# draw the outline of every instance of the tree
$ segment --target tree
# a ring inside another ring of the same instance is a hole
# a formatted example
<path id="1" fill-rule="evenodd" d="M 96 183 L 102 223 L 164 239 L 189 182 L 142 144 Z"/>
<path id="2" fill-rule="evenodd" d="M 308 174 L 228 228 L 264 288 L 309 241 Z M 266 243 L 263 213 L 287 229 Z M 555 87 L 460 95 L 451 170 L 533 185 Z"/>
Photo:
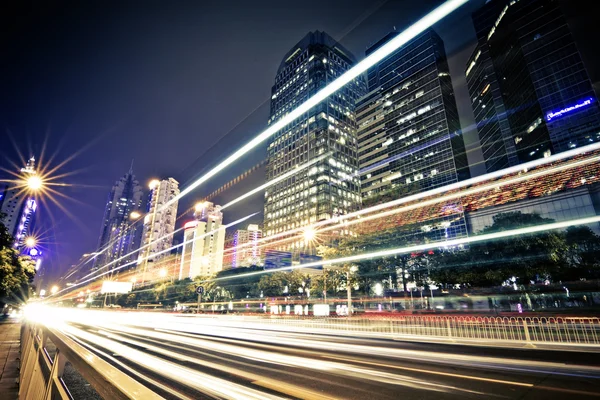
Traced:
<path id="1" fill-rule="evenodd" d="M 567 250 L 566 257 L 569 268 L 560 277 L 565 281 L 583 278 L 590 279 L 596 279 L 600 278 L 600 238 L 587 226 L 568 227 L 565 233 L 565 237 Z"/>
<path id="2" fill-rule="evenodd" d="M 284 295 L 285 288 L 287 287 L 287 294 L 294 295 L 299 294 L 299 287 L 306 287 L 308 276 L 296 270 L 290 271 L 277 271 L 263 275 L 261 277 L 258 283 L 258 289 L 262 292 L 264 296 L 269 297 L 281 296 Z"/>
<path id="3" fill-rule="evenodd" d="M 216 279 L 225 278 L 216 282 L 221 287 L 229 293 L 232 299 L 241 299 L 258 297 L 259 293 L 258 284 L 262 275 L 257 274 L 248 276 L 246 275 L 258 272 L 263 271 L 264 267 L 254 266 L 233 268 L 221 271 L 216 275 Z"/>
<path id="4" fill-rule="evenodd" d="M 22 301 L 28 297 L 29 289 L 28 285 L 31 283 L 35 274 L 35 265 L 30 257 L 20 255 L 17 249 L 13 248 L 14 238 L 10 235 L 6 226 L 0 223 L 0 299 L 9 300 L 9 298 L 18 299 Z M 0 220 L 4 215 L 0 214 Z"/>
<path id="5" fill-rule="evenodd" d="M 567 246 L 562 232 L 551 231 L 533 234 L 520 235 L 509 238 L 471 244 L 467 249 L 456 249 L 438 252 L 430 258 L 430 278 L 434 281 L 444 285 L 451 284 L 460 284 L 466 286 L 499 286 L 513 277 L 517 278 L 519 283 L 541 282 L 553 278 L 559 277 L 566 267 L 565 255 L 567 250 Z M 493 224 L 483 230 L 484 234 L 553 222 L 536 214 L 524 214 L 520 212 L 510 212 L 496 215 L 493 220 Z"/>

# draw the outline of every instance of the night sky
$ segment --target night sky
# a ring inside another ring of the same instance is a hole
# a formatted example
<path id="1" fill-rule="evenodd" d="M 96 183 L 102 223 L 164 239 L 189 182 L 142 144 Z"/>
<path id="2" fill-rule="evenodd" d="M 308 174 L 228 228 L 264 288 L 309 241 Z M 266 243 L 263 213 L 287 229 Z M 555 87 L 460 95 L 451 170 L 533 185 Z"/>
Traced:
<path id="1" fill-rule="evenodd" d="M 133 159 L 135 174 L 145 188 L 151 178 L 174 176 L 183 187 L 264 128 L 268 117 L 268 102 L 276 71 L 283 55 L 310 30 L 323 30 L 336 38 L 360 59 L 364 57 L 364 50 L 394 28 L 401 30 L 442 1 L 313 0 L 293 1 L 270 0 L 266 1 L 142 1 L 104 2 L 97 1 L 59 2 L 4 2 L 0 9 L 0 22 L 2 26 L 0 66 L 0 144 L 1 168 L 13 169 L 11 163 L 21 164 L 18 154 L 39 158 L 43 149 L 45 163 L 53 155 L 51 166 L 74 156 L 59 172 L 76 172 L 60 181 L 73 185 L 59 190 L 71 200 L 60 200 L 72 216 L 51 205 L 40 209 L 38 226 L 51 258 L 45 261 L 47 282 L 55 279 L 84 253 L 95 250 L 107 195 L 114 182 L 127 171 Z M 463 128 L 472 126 L 473 120 L 464 78 L 465 63 L 473 48 L 475 38 L 469 14 L 485 1 L 472 1 L 435 28 L 445 42 Z M 181 202 L 180 211 L 264 158 L 266 145 L 242 162 L 224 172 Z M 465 129 L 465 139 L 474 174 L 482 173 L 481 158 L 475 131 Z M 224 218 L 229 221 L 251 212 L 262 211 L 262 196 L 230 209 Z M 265 181 L 259 172 L 216 200 L 225 201 Z"/>

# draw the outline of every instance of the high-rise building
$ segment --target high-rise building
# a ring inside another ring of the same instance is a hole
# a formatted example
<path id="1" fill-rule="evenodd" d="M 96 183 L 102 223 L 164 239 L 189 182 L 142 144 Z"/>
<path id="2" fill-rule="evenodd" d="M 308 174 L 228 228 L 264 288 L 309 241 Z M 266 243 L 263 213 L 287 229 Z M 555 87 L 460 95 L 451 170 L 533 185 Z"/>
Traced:
<path id="1" fill-rule="evenodd" d="M 468 164 L 443 42 L 435 32 L 430 29 L 421 34 L 368 70 L 368 93 L 357 102 L 359 157 L 362 199 L 365 204 L 376 201 L 384 194 L 396 198 L 453 183 L 470 177 Z M 459 212 L 447 217 L 442 217 L 431 228 L 439 227 L 439 239 L 467 234 L 463 214 Z M 393 31 L 368 49 L 367 55 L 373 52 L 398 34 Z"/>
<path id="2" fill-rule="evenodd" d="M 489 172 L 594 142 L 600 140 L 600 108 L 587 73 L 566 20 L 556 0 L 490 0 L 472 15 L 477 36 L 478 44 L 467 65 L 466 72 L 468 86 L 487 169 Z"/>
<path id="3" fill-rule="evenodd" d="M 244 267 L 263 264 L 262 254 L 262 250 L 259 245 L 259 241 L 262 237 L 262 232 L 257 224 L 249 224 L 247 230 L 236 230 L 234 234 L 232 252 L 233 250 L 232 265 L 233 268 L 240 267 Z"/>
<path id="4" fill-rule="evenodd" d="M 139 255 L 143 260 L 140 262 L 153 262 L 169 254 L 168 249 L 173 245 L 173 235 L 177 213 L 178 201 L 170 202 L 180 193 L 177 180 L 171 178 L 161 180 L 152 180 L 149 186 L 150 192 L 148 196 L 148 200 L 146 214 L 144 218 L 142 240 L 143 249 Z"/>
<path id="5" fill-rule="evenodd" d="M 114 260 L 120 260 L 111 266 L 111 269 L 115 267 L 137 259 L 139 255 L 130 253 L 139 248 L 142 230 L 142 225 L 135 220 L 141 213 L 141 209 L 143 194 L 142 188 L 136 179 L 131 166 L 129 171 L 113 185 L 106 204 L 102 227 L 98 245 L 98 252 L 94 264 L 94 268 L 98 268 Z"/>
<path id="6" fill-rule="evenodd" d="M 30 189 L 24 184 L 6 185 L 0 193 L 0 214 L 5 215 L 1 222 L 5 225 L 8 231 L 15 239 L 14 246 L 22 251 L 25 247 L 25 239 L 31 234 L 34 216 L 37 210 L 38 205 Z M 37 174 L 35 167 L 35 158 L 31 157 L 27 162 L 26 166 L 21 169 L 22 180 L 25 182 L 31 177 Z"/>
<path id="7" fill-rule="evenodd" d="M 195 220 L 189 222 L 184 225 L 184 241 L 180 266 L 179 279 L 191 278 L 192 279 L 198 276 L 208 276 L 213 275 L 219 272 L 223 269 L 223 260 L 226 228 L 223 224 L 223 215 L 221 211 L 221 207 L 210 202 L 204 202 L 196 205 L 194 214 Z"/>
<path id="8" fill-rule="evenodd" d="M 298 166 L 321 157 L 313 166 L 277 183 L 265 192 L 264 236 L 272 235 L 344 214 L 357 209 L 360 203 L 357 156 L 356 125 L 354 110 L 356 100 L 364 91 L 364 84 L 360 78 L 347 85 L 275 134 L 268 145 L 267 179 L 272 180 L 291 171 Z M 353 66 L 355 60 L 351 53 L 324 32 L 316 31 L 308 34 L 285 55 L 279 67 L 272 90 L 271 108 L 269 124 L 276 122 Z M 298 248 L 304 245 L 304 241 L 300 240 L 289 247 Z"/>

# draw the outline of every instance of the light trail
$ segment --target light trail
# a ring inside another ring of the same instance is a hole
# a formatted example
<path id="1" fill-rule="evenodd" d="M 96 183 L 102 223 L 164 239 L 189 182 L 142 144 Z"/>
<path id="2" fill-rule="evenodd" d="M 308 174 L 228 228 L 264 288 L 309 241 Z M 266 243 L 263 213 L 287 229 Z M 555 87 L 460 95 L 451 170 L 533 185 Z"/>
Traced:
<path id="1" fill-rule="evenodd" d="M 339 229 L 342 224 L 346 227 L 408 211 L 421 208 L 491 190 L 495 188 L 509 185 L 550 174 L 559 172 L 600 161 L 600 154 L 588 158 L 577 160 L 573 160 L 568 163 L 554 166 L 548 169 L 536 170 L 523 174 L 510 177 L 506 180 L 486 182 L 496 176 L 489 177 L 489 175 L 497 175 L 502 176 L 523 170 L 523 166 L 509 168 L 508 172 L 499 171 L 499 174 L 488 174 L 477 178 L 475 183 L 471 180 L 459 183 L 459 189 L 470 184 L 487 183 L 484 185 L 472 187 L 465 191 L 459 191 L 431 199 L 423 200 L 440 193 L 444 193 L 454 190 L 449 186 L 455 186 L 456 184 L 446 186 L 388 202 L 359 210 L 355 212 L 318 222 L 305 226 L 262 238 L 258 242 L 260 248 L 283 244 L 287 242 L 297 240 L 303 233 L 305 229 L 319 227 L 318 233 Z M 548 158 L 531 162 L 538 168 L 573 156 L 570 152 L 567 156 L 562 153 L 553 158 Z M 415 203 L 376 214 L 364 216 L 366 214 L 410 202 L 412 199 Z M 255 243 L 247 243 L 234 248 L 238 250 L 253 246 Z M 594 150 L 600 147 L 597 143 L 590 146 Z M 235 249 L 227 249 L 224 254 L 228 254 Z M 348 220 L 356 216 L 358 219 Z M 330 223 L 335 225 L 327 227 Z M 528 168 L 534 168 L 530 164 Z M 279 240 L 273 239 L 282 238 Z"/>
<path id="2" fill-rule="evenodd" d="M 224 209 L 233 205 L 263 190 L 283 180 L 288 178 L 326 158 L 333 153 L 329 152 L 318 157 L 302 165 L 298 166 L 282 175 L 262 185 L 255 188 L 222 206 L 221 209 Z"/>
<path id="3" fill-rule="evenodd" d="M 406 43 L 466 3 L 469 0 L 448 0 L 412 25 L 336 79 L 289 113 L 258 135 L 201 177 L 164 205 L 166 207 L 188 194 L 202 184 L 229 166 L 277 132 L 324 100 L 355 79 Z"/>
<path id="4" fill-rule="evenodd" d="M 136 264 L 141 261 L 144 261 L 152 257 L 172 251 L 172 250 L 201 239 L 205 237 L 218 231 L 218 229 L 206 233 L 206 234 L 196 237 L 195 238 L 170 247 L 147 257 L 135 260 L 112 269 L 96 276 L 92 278 L 79 282 L 67 288 L 61 290 L 56 293 L 51 295 L 47 297 L 48 299 L 58 295 L 63 292 L 73 290 L 73 289 L 82 285 L 93 281 L 99 278 L 108 274 L 111 274 L 126 267 Z M 247 220 L 258 213 L 254 213 L 222 226 L 222 230 L 236 225 Z"/>
<path id="5" fill-rule="evenodd" d="M 572 226 L 590 224 L 600 222 L 600 216 L 592 217 L 559 222 L 492 233 L 450 240 L 442 242 L 436 242 L 391 249 L 344 257 L 328 260 L 322 260 L 293 266 L 229 276 L 204 280 L 203 282 L 211 282 L 242 278 L 252 276 L 261 275 L 274 272 L 295 270 L 297 269 L 315 267 L 323 265 L 344 264 L 367 259 L 373 259 L 396 255 L 422 251 L 443 247 L 453 247 L 468 244 L 499 239 L 514 236 L 518 236 L 546 231 L 566 228 Z"/>

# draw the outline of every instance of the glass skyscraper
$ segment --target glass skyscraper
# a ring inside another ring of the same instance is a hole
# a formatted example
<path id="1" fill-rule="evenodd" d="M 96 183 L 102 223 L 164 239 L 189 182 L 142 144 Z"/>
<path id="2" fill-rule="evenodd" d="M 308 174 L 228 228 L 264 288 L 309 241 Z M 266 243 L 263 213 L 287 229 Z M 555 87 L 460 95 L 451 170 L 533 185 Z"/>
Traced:
<path id="1" fill-rule="evenodd" d="M 487 169 L 489 172 L 594 142 L 600 140 L 600 109 L 590 81 L 565 18 L 555 0 L 491 0 L 472 15 L 477 36 L 478 44 L 466 67 L 467 81 Z"/>
<path id="2" fill-rule="evenodd" d="M 143 226 L 140 221 L 136 222 L 132 217 L 132 212 L 141 213 L 143 194 L 142 188 L 136 179 L 131 167 L 128 172 L 113 185 L 107 201 L 98 246 L 98 254 L 95 259 L 93 268 L 97 269 L 112 261 L 120 258 L 139 248 L 141 240 Z M 111 269 L 138 258 L 138 254 L 132 254 L 111 265 Z"/>
<path id="3" fill-rule="evenodd" d="M 264 235 L 268 236 L 347 213 L 358 208 L 360 202 L 357 155 L 356 124 L 354 110 L 356 99 L 363 94 L 364 84 L 359 79 L 350 83 L 274 135 L 268 146 L 267 180 L 271 180 L 289 172 L 301 165 L 321 157 L 319 161 L 306 170 L 302 170 L 268 189 L 265 194 Z M 271 109 L 269 124 L 274 123 L 353 66 L 355 60 L 351 53 L 324 32 L 316 31 L 308 34 L 285 55 L 279 67 L 272 90 Z M 288 247 L 300 248 L 304 243 L 300 240 Z"/>
<path id="4" fill-rule="evenodd" d="M 364 206 L 384 196 L 396 198 L 457 182 L 470 177 L 468 164 L 443 42 L 433 30 L 427 30 L 367 71 L 369 93 L 357 102 L 357 112 L 361 190 Z M 464 216 L 459 210 L 430 223 L 426 230 L 432 232 L 431 236 L 439 239 L 466 235 Z M 379 48 L 398 33 L 392 32 L 367 50 L 367 55 Z"/>

